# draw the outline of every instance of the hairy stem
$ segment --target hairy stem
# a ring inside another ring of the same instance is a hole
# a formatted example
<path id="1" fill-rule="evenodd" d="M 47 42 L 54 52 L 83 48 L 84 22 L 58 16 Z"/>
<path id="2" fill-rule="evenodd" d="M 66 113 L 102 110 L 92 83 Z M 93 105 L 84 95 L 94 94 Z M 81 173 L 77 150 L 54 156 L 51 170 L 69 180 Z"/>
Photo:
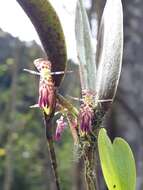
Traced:
<path id="1" fill-rule="evenodd" d="M 86 147 L 84 155 L 84 159 L 85 171 L 85 178 L 87 186 L 87 189 L 90 190 L 99 190 L 98 186 L 97 173 L 96 167 L 97 163 L 95 162 L 97 162 L 96 155 L 96 147 L 98 147 L 94 145 L 96 144 L 91 144 L 89 145 L 87 146 L 89 147 Z"/>
<path id="2" fill-rule="evenodd" d="M 48 145 L 50 157 L 52 167 L 54 176 L 54 178 L 56 185 L 57 190 L 60 190 L 60 185 L 58 172 L 57 167 L 57 162 L 56 157 L 55 150 L 53 142 L 52 130 L 51 123 L 51 118 L 47 117 L 46 113 L 45 115 L 44 113 L 44 120 L 46 132 L 46 134 Z"/>

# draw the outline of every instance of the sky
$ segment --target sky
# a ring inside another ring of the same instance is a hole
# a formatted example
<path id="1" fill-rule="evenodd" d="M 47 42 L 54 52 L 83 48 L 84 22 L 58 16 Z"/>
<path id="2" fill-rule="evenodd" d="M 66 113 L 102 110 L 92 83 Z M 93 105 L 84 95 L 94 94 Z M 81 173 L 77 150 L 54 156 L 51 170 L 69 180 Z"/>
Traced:
<path id="1" fill-rule="evenodd" d="M 7 32 L 11 33 L 14 37 L 19 37 L 21 40 L 26 41 L 36 40 L 37 43 L 40 44 L 40 41 L 36 32 L 32 24 L 29 19 L 16 1 L 17 0 L 1 0 L 0 3 L 0 28 Z M 68 52 L 68 57 L 71 58 L 76 59 L 75 41 L 74 30 L 74 20 L 75 10 L 76 0 L 63 0 L 59 1 L 55 0 L 50 0 L 50 1 L 58 14 L 61 21 L 66 39 L 67 46 Z"/>

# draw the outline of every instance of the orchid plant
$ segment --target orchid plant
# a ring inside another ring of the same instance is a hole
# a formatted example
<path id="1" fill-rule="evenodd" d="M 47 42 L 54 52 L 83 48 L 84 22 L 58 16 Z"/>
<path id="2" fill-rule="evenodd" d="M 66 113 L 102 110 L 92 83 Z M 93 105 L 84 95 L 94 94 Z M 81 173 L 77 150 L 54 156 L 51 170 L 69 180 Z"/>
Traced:
<path id="1" fill-rule="evenodd" d="M 47 140 L 51 157 L 51 163 L 53 167 L 57 189 L 60 190 L 59 176 L 58 176 L 56 156 L 53 143 L 55 141 L 61 140 L 62 131 L 69 126 L 79 157 L 84 159 L 85 173 L 85 178 L 88 190 L 99 190 L 97 166 L 98 151 L 103 174 L 107 185 L 110 190 L 116 189 L 117 190 L 135 190 L 136 178 L 135 163 L 132 152 L 128 144 L 122 138 L 117 138 L 112 144 L 105 130 L 102 126 L 102 122 L 105 115 L 109 108 L 110 108 L 115 96 L 120 76 L 122 62 L 123 44 L 123 13 L 121 0 L 107 0 L 103 13 L 97 37 L 97 45 L 94 50 L 92 42 L 93 43 L 90 26 L 84 5 L 82 0 L 77 0 L 75 28 L 76 30 L 77 54 L 79 65 L 79 71 L 81 86 L 81 97 L 75 99 L 81 102 L 79 108 L 75 108 L 66 98 L 59 94 L 58 89 L 61 83 L 63 77 L 66 72 L 72 73 L 72 71 L 66 71 L 67 56 L 64 36 L 60 21 L 54 9 L 48 0 L 17 0 L 31 20 L 38 33 L 46 53 L 48 57 L 38 59 L 33 62 L 39 72 L 24 69 L 28 72 L 40 76 L 38 104 L 30 107 L 38 107 L 43 111 Z M 54 133 L 51 124 L 52 126 L 52 120 L 55 115 L 60 115 L 57 121 L 57 127 Z"/>

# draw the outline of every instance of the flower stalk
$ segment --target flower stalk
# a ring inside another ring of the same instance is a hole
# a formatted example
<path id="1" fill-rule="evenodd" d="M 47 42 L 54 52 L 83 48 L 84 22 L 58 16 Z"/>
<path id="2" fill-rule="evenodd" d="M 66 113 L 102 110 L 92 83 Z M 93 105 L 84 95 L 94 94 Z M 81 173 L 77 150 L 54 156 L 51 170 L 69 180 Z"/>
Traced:
<path id="1" fill-rule="evenodd" d="M 58 171 L 57 167 L 58 169 L 57 163 L 55 151 L 53 137 L 52 132 L 51 121 L 51 117 L 49 120 L 49 118 L 44 112 L 44 122 L 46 133 L 46 135 L 48 146 L 50 159 L 53 171 L 54 177 L 55 182 L 57 190 L 60 190 L 60 185 Z"/>

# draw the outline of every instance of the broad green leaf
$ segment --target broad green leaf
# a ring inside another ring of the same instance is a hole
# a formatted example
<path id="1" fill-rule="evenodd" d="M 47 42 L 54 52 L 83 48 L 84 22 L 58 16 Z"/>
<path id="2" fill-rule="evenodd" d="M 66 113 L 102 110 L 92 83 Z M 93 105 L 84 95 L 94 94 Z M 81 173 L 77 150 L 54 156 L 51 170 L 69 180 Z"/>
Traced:
<path id="1" fill-rule="evenodd" d="M 122 62 L 123 44 L 123 13 L 121 0 L 107 0 L 106 3 L 103 13 L 103 14 L 100 27 L 98 39 L 97 56 L 97 61 L 98 65 L 97 74 L 96 87 L 97 99 L 103 99 L 101 100 L 109 99 L 113 99 L 115 95 L 117 88 L 119 80 L 121 69 Z"/>
<path id="2" fill-rule="evenodd" d="M 52 63 L 52 71 L 64 71 L 66 66 L 67 58 L 67 54 L 66 49 L 65 40 L 61 24 L 59 19 L 54 9 L 51 5 L 49 1 L 50 0 L 17 0 L 17 1 L 21 6 L 29 17 L 33 24 L 41 40 L 43 46 L 47 55 Z M 55 86 L 59 86 L 60 83 L 63 76 L 64 75 L 56 75 L 54 76 Z"/>
<path id="3" fill-rule="evenodd" d="M 133 154 L 130 147 L 126 141 L 125 141 L 121 138 L 115 138 L 113 145 L 111 142 L 105 130 L 106 129 L 101 129 L 99 133 L 98 141 L 98 145 L 100 160 L 103 173 L 106 183 L 109 189 L 110 190 L 135 190 L 136 184 L 136 173 L 135 162 Z"/>
<path id="4" fill-rule="evenodd" d="M 77 3 L 76 14 L 75 33 L 76 37 L 77 49 L 78 56 L 80 64 L 81 79 L 82 87 L 82 88 L 87 89 L 95 90 L 95 86 L 96 70 L 95 60 L 95 56 L 92 43 L 91 31 L 87 15 L 86 11 L 83 4 L 83 0 L 79 0 Z"/>

